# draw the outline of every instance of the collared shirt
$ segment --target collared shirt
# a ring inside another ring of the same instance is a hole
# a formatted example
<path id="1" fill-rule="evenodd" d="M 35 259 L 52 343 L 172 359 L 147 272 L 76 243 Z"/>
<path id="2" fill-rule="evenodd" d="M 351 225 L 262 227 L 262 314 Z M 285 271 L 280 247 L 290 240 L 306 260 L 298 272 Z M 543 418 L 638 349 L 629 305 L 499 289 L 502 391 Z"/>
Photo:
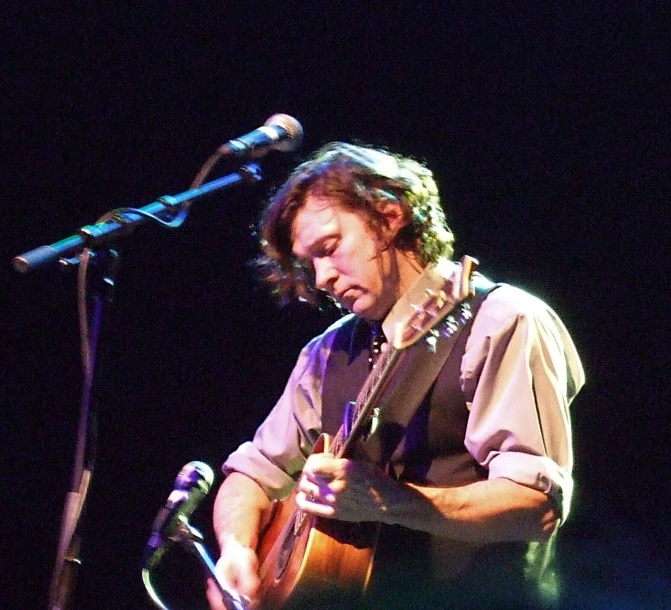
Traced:
<path id="1" fill-rule="evenodd" d="M 573 485 L 571 472 L 573 465 L 569 405 L 584 383 L 584 372 L 575 347 L 564 325 L 552 309 L 539 299 L 520 289 L 503 284 L 487 296 L 474 321 L 460 366 L 460 385 L 470 412 L 464 444 L 473 458 L 487 470 L 489 478 L 506 478 L 542 491 L 552 497 L 564 521 L 568 515 Z M 308 343 L 301 351 L 281 398 L 257 430 L 252 441 L 244 443 L 228 457 L 223 466 L 224 473 L 237 471 L 253 478 L 273 500 L 284 497 L 291 491 L 321 430 L 321 390 L 329 355 L 338 330 L 352 315 L 338 321 Z M 383 327 L 388 335 L 390 325 L 386 319 Z M 431 273 L 432 266 L 423 275 Z"/>

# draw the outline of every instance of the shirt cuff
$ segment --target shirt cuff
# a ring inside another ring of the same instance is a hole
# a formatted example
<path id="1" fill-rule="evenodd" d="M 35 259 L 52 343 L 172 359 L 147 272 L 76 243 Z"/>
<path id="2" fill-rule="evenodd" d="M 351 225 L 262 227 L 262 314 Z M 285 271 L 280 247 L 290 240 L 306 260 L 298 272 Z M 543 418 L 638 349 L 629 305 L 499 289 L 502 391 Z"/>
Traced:
<path id="1" fill-rule="evenodd" d="M 257 483 L 271 499 L 282 499 L 289 495 L 295 484 L 294 480 L 281 469 L 274 464 L 266 457 L 250 442 L 245 442 L 227 458 L 222 467 L 222 472 L 227 475 L 234 471 L 246 475 Z"/>
<path id="2" fill-rule="evenodd" d="M 573 488 L 573 479 L 567 470 L 562 468 L 555 462 L 547 457 L 517 452 L 494 452 L 488 464 L 490 479 L 497 478 L 506 478 L 521 484 L 541 491 L 549 496 L 559 514 L 560 521 L 564 522 L 568 516 Z"/>

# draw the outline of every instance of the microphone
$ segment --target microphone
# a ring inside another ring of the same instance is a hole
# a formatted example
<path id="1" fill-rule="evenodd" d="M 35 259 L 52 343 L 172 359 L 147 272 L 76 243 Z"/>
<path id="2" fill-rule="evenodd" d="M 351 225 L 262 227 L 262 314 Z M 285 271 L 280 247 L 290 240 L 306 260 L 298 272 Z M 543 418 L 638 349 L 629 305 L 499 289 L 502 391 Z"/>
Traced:
<path id="1" fill-rule="evenodd" d="M 294 118 L 285 114 L 275 114 L 268 119 L 263 126 L 239 138 L 231 140 L 219 147 L 218 152 L 225 156 L 231 156 L 239 158 L 249 158 L 256 159 L 263 156 L 272 150 L 278 150 L 284 152 L 294 151 L 300 145 L 303 135 L 303 129 L 300 123 Z"/>
<path id="2" fill-rule="evenodd" d="M 212 470 L 207 464 L 197 461 L 191 461 L 183 467 L 176 478 L 173 490 L 170 494 L 165 505 L 158 513 L 152 525 L 152 534 L 145 548 L 143 563 L 144 569 L 151 569 L 157 565 L 165 552 L 173 542 L 171 538 L 182 523 L 187 522 L 190 516 L 209 491 L 214 479 L 214 474 Z"/>

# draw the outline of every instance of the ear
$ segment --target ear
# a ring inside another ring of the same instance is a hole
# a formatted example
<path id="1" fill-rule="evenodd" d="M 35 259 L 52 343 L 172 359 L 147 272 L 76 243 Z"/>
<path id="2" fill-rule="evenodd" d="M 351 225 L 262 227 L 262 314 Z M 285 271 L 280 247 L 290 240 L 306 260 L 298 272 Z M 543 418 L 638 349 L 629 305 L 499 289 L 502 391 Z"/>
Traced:
<path id="1" fill-rule="evenodd" d="M 385 199 L 378 202 L 378 211 L 387 219 L 388 228 L 385 232 L 387 237 L 393 240 L 396 236 L 408 223 L 408 222 L 404 215 L 404 211 L 400 203 L 394 200 Z"/>

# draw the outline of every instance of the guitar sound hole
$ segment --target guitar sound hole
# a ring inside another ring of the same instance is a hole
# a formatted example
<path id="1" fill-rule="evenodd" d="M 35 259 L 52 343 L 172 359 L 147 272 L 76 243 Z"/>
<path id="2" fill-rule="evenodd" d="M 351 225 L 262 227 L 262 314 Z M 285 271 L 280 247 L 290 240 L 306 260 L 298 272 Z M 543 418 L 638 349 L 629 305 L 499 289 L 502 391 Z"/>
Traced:
<path id="1" fill-rule="evenodd" d="M 289 524 L 288 531 L 282 542 L 275 568 L 275 574 L 274 576 L 276 580 L 281 578 L 288 564 L 294 550 L 296 540 L 300 532 L 302 524 L 301 516 L 299 513 L 298 518 L 295 514 Z"/>

